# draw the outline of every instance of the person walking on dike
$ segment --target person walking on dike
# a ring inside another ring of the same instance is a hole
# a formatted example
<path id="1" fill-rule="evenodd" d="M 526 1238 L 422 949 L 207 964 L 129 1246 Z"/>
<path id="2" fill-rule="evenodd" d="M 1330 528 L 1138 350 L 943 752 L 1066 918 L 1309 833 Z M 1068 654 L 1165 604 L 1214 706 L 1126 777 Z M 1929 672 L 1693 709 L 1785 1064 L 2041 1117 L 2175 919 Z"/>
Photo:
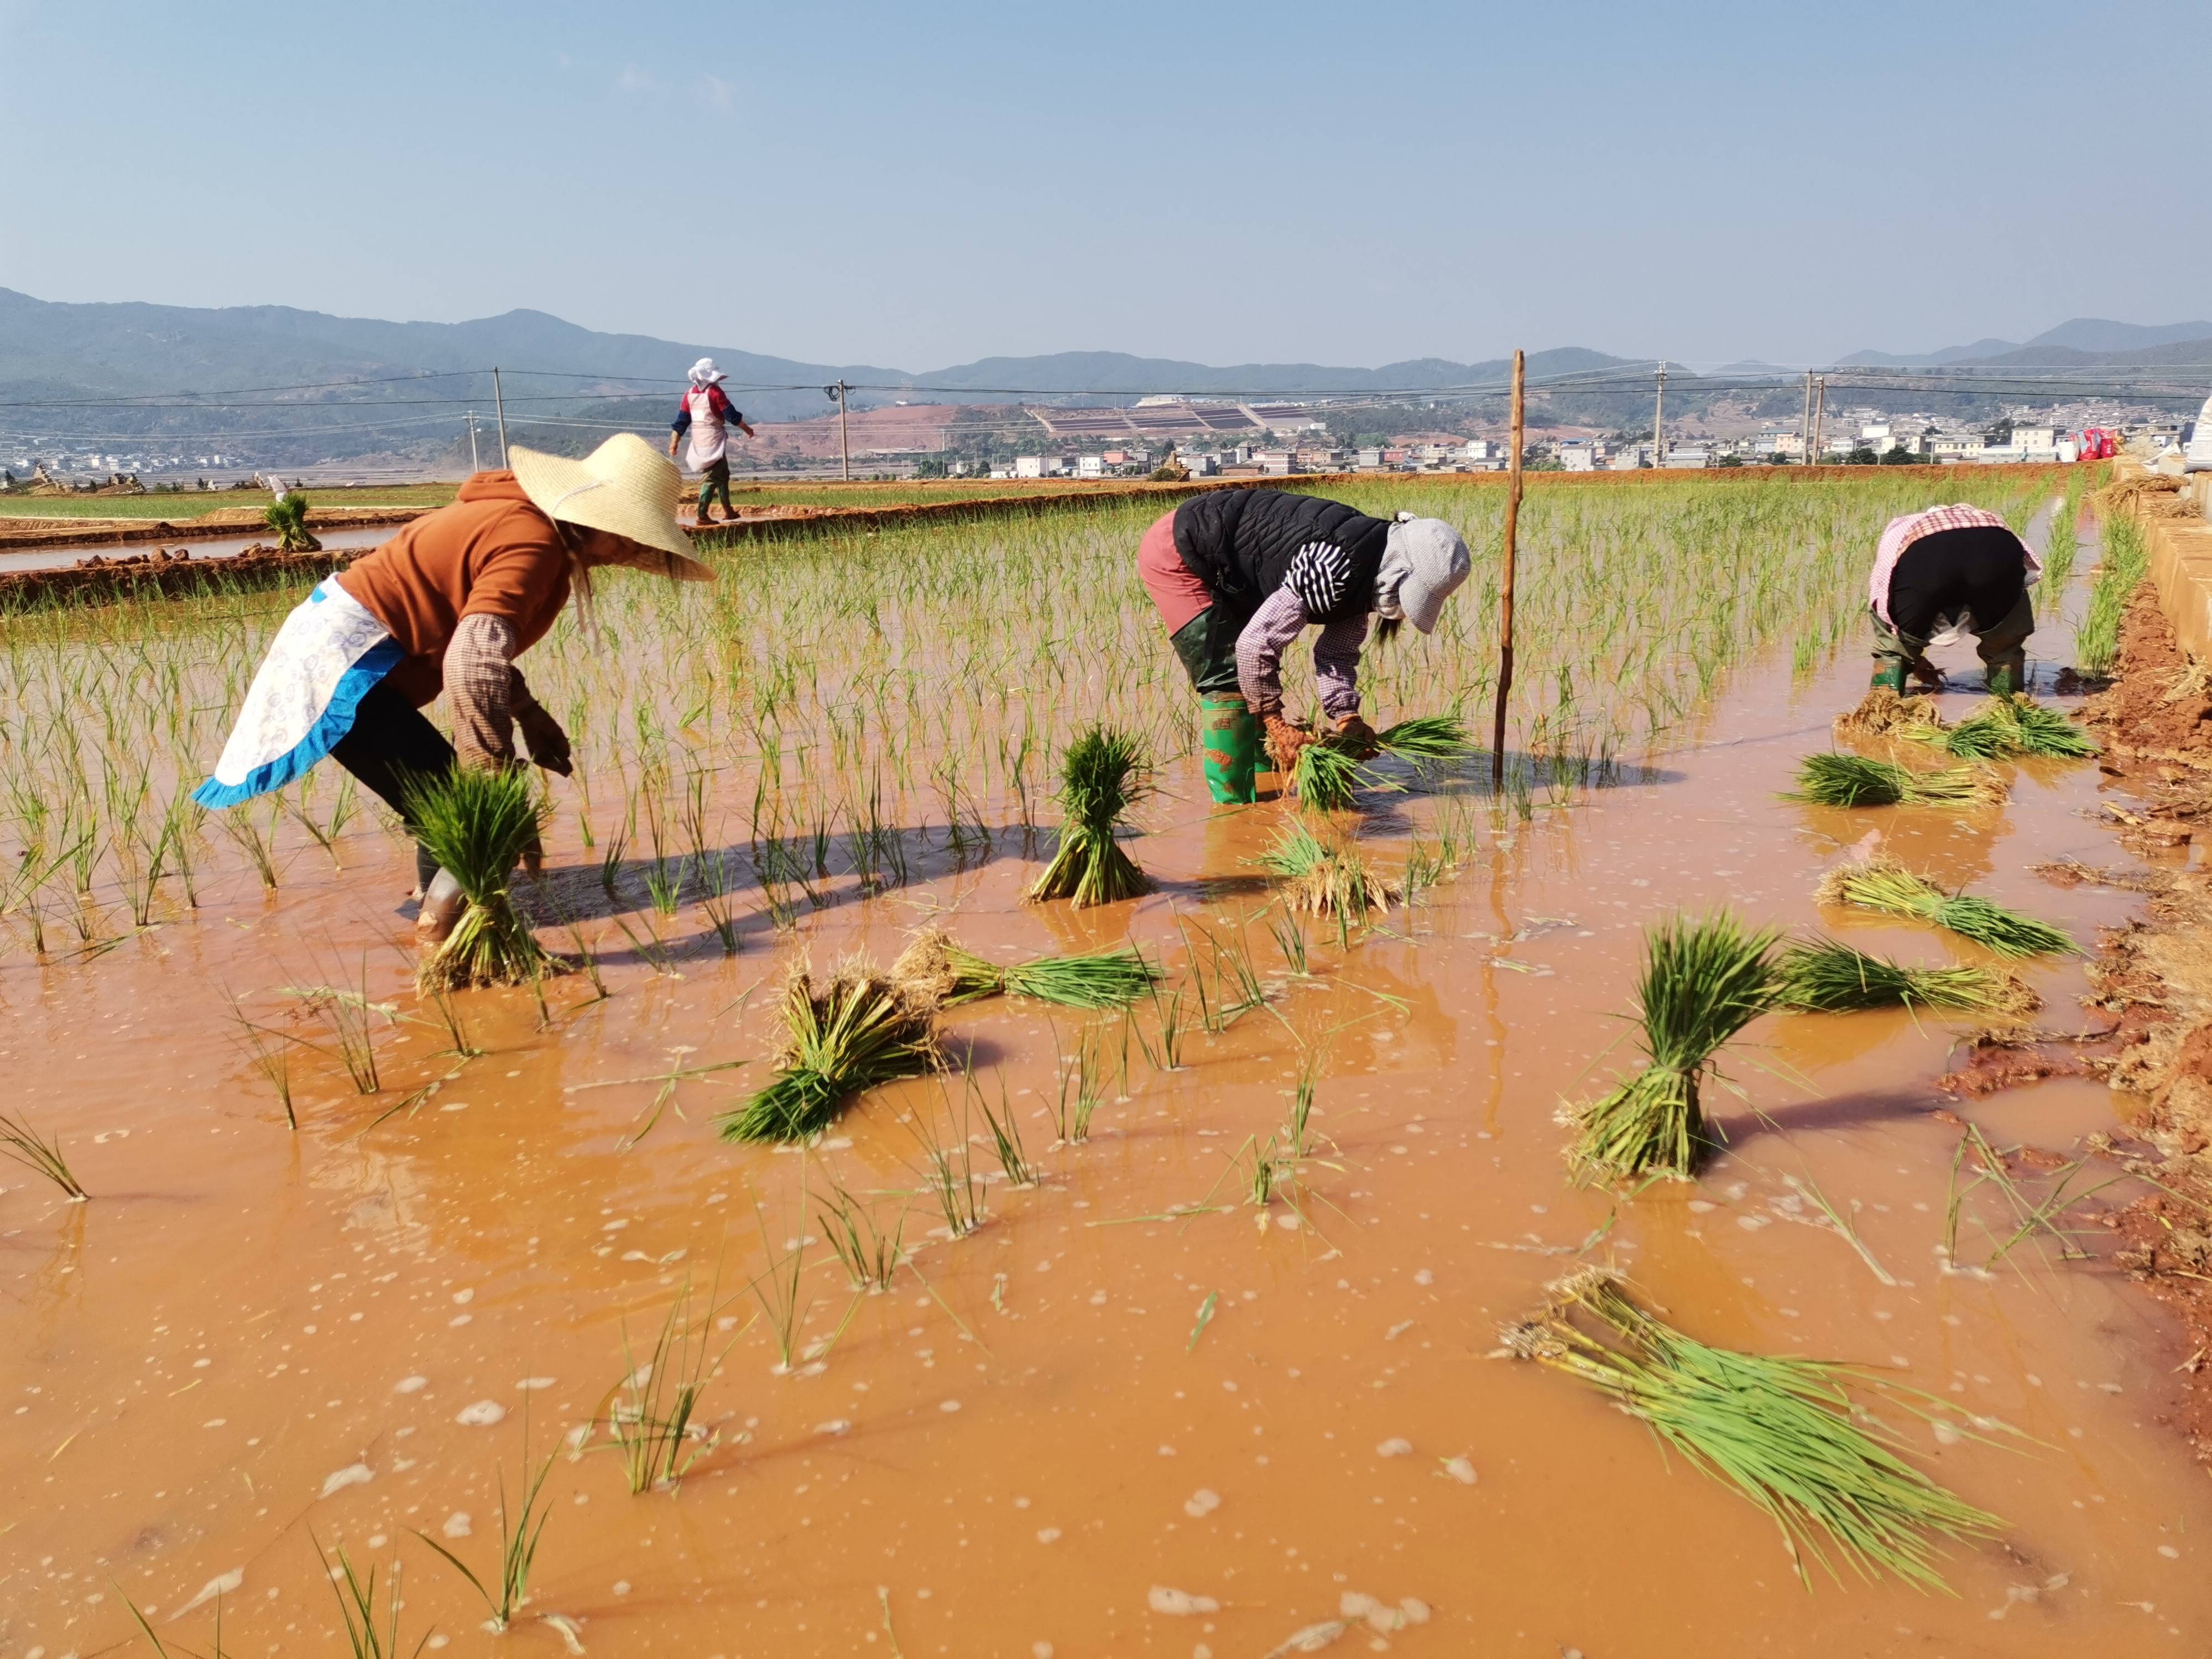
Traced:
<path id="1" fill-rule="evenodd" d="M 714 571 L 690 556 L 676 514 L 683 487 L 677 468 L 636 434 L 623 434 L 579 461 L 514 447 L 509 470 L 477 472 L 463 483 L 453 503 L 415 519 L 388 540 L 322 582 L 283 623 L 252 683 L 222 757 L 193 799 L 209 808 L 229 807 L 284 787 L 328 754 L 404 819 L 409 784 L 459 765 L 486 769 L 515 764 L 515 726 L 537 765 L 565 776 L 572 770 L 568 737 L 533 696 L 513 659 L 547 634 L 573 592 L 588 615 L 592 570 L 622 565 L 685 580 L 714 580 Z M 465 896 L 417 843 L 418 927 L 426 943 L 441 941 L 461 914 Z M 450 742 L 420 711 L 444 690 L 454 735 Z"/>
<path id="2" fill-rule="evenodd" d="M 731 500 L 727 429 L 732 424 L 750 439 L 756 433 L 722 390 L 720 383 L 726 379 L 711 357 L 702 357 L 689 371 L 690 386 L 673 424 L 667 453 L 673 458 L 688 431 L 690 440 L 683 459 L 689 471 L 703 473 L 696 514 L 698 524 L 710 523 L 710 502 L 719 489 L 726 522 L 737 517 Z"/>
<path id="3" fill-rule="evenodd" d="M 1376 637 L 1389 639 L 1407 620 L 1425 634 L 1434 632 L 1445 599 L 1468 579 L 1469 551 L 1458 532 L 1444 521 L 1401 513 L 1395 521 L 1374 519 L 1334 501 L 1275 490 L 1229 489 L 1194 496 L 1151 525 L 1138 545 L 1139 571 L 1201 702 L 1201 746 L 1209 792 L 1217 805 L 1252 801 L 1261 743 L 1285 774 L 1316 732 L 1284 715 L 1280 667 L 1283 651 L 1310 624 L 1322 627 L 1312 652 L 1322 711 L 1337 735 L 1371 755 L 1375 734 L 1361 717 L 1357 672 L 1371 613 L 1380 617 Z"/>
<path id="4" fill-rule="evenodd" d="M 1961 627 L 1976 635 L 1990 693 L 1999 696 L 2025 690 L 2025 643 L 2035 627 L 2029 590 L 2042 574 L 2038 558 L 1996 514 L 1965 503 L 1935 507 L 1891 520 L 1880 540 L 1869 585 L 1869 608 L 1875 635 L 1872 684 L 1902 695 L 1908 672 L 1924 686 L 1941 688 L 1944 677 L 1923 655 L 1934 635 Z"/>

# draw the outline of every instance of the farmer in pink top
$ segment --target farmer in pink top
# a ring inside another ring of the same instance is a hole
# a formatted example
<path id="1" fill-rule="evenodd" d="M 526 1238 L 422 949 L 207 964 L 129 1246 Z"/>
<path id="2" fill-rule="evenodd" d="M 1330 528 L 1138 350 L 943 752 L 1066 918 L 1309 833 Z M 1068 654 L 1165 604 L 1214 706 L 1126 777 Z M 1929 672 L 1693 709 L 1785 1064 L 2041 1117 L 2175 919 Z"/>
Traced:
<path id="1" fill-rule="evenodd" d="M 688 432 L 690 441 L 682 459 L 688 471 L 704 473 L 696 516 L 702 526 L 710 521 L 710 501 L 719 489 L 725 520 L 735 518 L 729 487 L 728 428 L 733 424 L 749 438 L 756 434 L 719 384 L 726 378 L 709 356 L 696 362 L 688 374 L 690 384 L 673 426 L 667 452 L 673 457 Z"/>
<path id="2" fill-rule="evenodd" d="M 1960 627 L 1976 635 L 1991 695 L 2025 690 L 2025 642 L 2035 626 L 2028 590 L 2041 572 L 2033 552 L 1995 514 L 1966 504 L 1936 507 L 1892 520 L 1882 534 L 1869 587 L 1875 635 L 1873 684 L 1902 693 L 1908 671 L 1923 685 L 1941 687 L 1943 676 L 1924 657 L 1932 635 Z"/>

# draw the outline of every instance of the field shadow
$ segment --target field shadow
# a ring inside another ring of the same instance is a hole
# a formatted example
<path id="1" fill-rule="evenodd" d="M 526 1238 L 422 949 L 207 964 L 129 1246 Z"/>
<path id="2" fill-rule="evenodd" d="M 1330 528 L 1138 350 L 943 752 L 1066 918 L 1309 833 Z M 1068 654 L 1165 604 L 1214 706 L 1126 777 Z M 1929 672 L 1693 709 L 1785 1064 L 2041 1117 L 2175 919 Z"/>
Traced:
<path id="1" fill-rule="evenodd" d="M 1738 1151 L 1762 1139 L 1786 1138 L 1794 1132 L 1841 1129 L 1928 1117 L 1942 1103 L 1929 1096 L 1863 1090 L 1765 1113 L 1746 1111 L 1727 1115 L 1711 1115 L 1709 1120 L 1729 1151 Z"/>

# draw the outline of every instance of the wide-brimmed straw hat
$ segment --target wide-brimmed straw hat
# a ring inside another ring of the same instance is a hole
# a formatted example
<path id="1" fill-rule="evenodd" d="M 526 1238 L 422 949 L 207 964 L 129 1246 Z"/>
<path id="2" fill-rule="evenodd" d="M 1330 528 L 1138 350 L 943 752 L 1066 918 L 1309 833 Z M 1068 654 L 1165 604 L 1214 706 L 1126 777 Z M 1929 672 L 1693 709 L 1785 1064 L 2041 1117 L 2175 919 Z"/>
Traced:
<path id="1" fill-rule="evenodd" d="M 636 555 L 613 562 L 685 580 L 714 581 L 715 571 L 690 555 L 690 543 L 676 520 L 682 481 L 676 465 L 635 434 L 620 434 L 608 440 L 582 460 L 557 457 L 517 446 L 510 451 L 509 464 L 519 484 L 534 505 L 553 520 L 618 536 L 636 545 Z"/>

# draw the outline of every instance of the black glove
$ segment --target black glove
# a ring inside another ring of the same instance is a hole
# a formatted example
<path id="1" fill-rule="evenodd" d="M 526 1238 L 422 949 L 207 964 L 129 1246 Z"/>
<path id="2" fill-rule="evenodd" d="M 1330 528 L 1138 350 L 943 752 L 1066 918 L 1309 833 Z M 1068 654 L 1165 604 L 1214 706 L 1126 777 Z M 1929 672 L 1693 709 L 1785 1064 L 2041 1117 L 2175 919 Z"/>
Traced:
<path id="1" fill-rule="evenodd" d="M 533 701 L 516 710 L 514 719 L 532 760 L 544 769 L 565 776 L 572 775 L 573 762 L 570 741 L 562 728 L 550 714 Z"/>

